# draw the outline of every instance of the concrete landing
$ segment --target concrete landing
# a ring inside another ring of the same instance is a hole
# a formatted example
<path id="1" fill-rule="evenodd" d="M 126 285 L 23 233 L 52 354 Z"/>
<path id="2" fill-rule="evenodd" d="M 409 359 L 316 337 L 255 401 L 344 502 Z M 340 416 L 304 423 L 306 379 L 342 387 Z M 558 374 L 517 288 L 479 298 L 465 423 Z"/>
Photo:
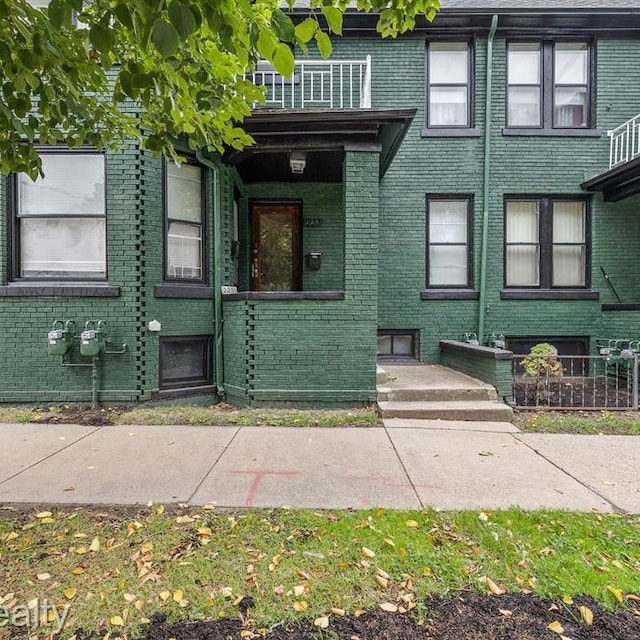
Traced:
<path id="1" fill-rule="evenodd" d="M 377 397 L 380 414 L 383 418 L 462 420 L 467 421 L 509 421 L 513 414 L 512 408 L 498 400 L 495 387 L 459 372 L 440 365 L 383 365 L 387 379 L 385 383 L 378 384 Z"/>

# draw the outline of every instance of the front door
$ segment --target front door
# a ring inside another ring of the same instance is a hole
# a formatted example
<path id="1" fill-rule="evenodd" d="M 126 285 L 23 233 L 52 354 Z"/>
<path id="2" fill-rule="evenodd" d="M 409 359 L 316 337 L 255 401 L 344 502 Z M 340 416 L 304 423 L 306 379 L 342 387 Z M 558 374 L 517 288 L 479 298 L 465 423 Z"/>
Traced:
<path id="1" fill-rule="evenodd" d="M 294 291 L 301 290 L 300 271 L 300 207 L 298 203 L 254 203 L 252 207 L 252 256 L 251 269 L 252 291 Z"/>

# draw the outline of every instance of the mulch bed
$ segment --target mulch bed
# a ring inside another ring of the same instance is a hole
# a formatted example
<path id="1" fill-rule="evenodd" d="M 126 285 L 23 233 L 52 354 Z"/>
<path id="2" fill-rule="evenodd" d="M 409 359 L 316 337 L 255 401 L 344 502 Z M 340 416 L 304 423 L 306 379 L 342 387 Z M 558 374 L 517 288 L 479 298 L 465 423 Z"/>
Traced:
<path id="1" fill-rule="evenodd" d="M 559 600 L 544 600 L 532 594 L 519 593 L 500 595 L 487 595 L 472 593 L 461 593 L 445 597 L 432 596 L 425 601 L 424 619 L 418 621 L 413 615 L 371 610 L 359 617 L 332 617 L 328 629 L 322 631 L 310 621 L 274 626 L 263 635 L 249 624 L 242 625 L 241 620 L 191 621 L 168 624 L 162 615 L 156 615 L 141 640 L 238 640 L 242 638 L 276 640 L 558 640 L 562 638 L 574 640 L 638 640 L 640 636 L 640 617 L 630 609 L 623 609 L 613 612 L 602 608 L 589 597 L 575 598 L 571 605 Z M 589 625 L 582 621 L 579 608 L 582 604 L 593 612 L 593 623 Z M 97 640 L 97 637 L 78 632 L 78 640 Z M 563 631 L 552 631 L 547 625 L 559 621 Z"/>

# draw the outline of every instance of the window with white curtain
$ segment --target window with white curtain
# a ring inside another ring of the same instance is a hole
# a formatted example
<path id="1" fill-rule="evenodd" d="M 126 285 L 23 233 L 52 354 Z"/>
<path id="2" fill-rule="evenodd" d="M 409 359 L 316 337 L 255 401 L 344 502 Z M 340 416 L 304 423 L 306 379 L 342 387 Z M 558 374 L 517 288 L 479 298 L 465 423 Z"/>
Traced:
<path id="1" fill-rule="evenodd" d="M 39 177 L 34 181 L 24 174 L 14 175 L 15 195 L 14 236 L 15 240 L 14 277 L 29 279 L 92 280 L 106 279 L 105 157 L 101 153 L 76 151 L 41 151 L 43 177 Z"/>
<path id="2" fill-rule="evenodd" d="M 204 223 L 203 170 L 200 165 L 188 161 L 180 165 L 173 162 L 166 162 L 165 195 L 166 225 L 165 254 L 165 280 L 204 282 Z"/>
<path id="3" fill-rule="evenodd" d="M 427 52 L 427 81 L 428 85 L 427 108 L 427 127 L 470 127 L 470 44 L 466 42 L 444 42 L 436 41 L 428 43 Z"/>
<path id="4" fill-rule="evenodd" d="M 427 196 L 427 287 L 466 288 L 471 286 L 470 231 L 471 225 L 471 197 L 449 197 Z"/>
<path id="5" fill-rule="evenodd" d="M 507 127 L 554 128 L 585 128 L 590 126 L 590 46 L 587 42 L 545 41 L 516 41 L 508 43 L 507 64 Z"/>
<path id="6" fill-rule="evenodd" d="M 505 199 L 505 287 L 570 288 L 582 288 L 588 286 L 588 208 L 586 200 L 580 199 L 540 197 Z"/>

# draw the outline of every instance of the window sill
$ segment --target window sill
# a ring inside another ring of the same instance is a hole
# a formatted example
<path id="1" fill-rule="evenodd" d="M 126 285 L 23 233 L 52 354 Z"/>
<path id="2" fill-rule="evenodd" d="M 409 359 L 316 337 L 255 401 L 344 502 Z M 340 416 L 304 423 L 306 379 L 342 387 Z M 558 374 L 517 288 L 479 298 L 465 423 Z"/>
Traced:
<path id="1" fill-rule="evenodd" d="M 253 300 L 345 300 L 345 295 L 344 291 L 307 291 L 303 292 L 299 291 L 277 291 L 275 292 L 242 292 L 231 294 L 223 294 L 222 299 L 226 301 Z"/>
<path id="2" fill-rule="evenodd" d="M 153 399 L 164 399 L 179 398 L 200 395 L 217 395 L 218 390 L 216 385 L 203 385 L 205 386 L 191 387 L 186 387 L 171 389 L 163 389 L 154 394 L 153 395 Z"/>
<path id="3" fill-rule="evenodd" d="M 475 300 L 479 299 L 479 292 L 471 289 L 428 289 L 421 291 L 420 296 L 422 300 L 445 300 L 449 299 L 454 300 Z"/>
<path id="4" fill-rule="evenodd" d="M 154 291 L 155 298 L 172 298 L 195 299 L 213 299 L 213 288 L 201 285 L 175 284 L 164 284 L 155 286 Z"/>
<path id="5" fill-rule="evenodd" d="M 605 304 L 602 304 L 602 311 L 640 311 L 640 303 L 609 303 Z"/>
<path id="6" fill-rule="evenodd" d="M 440 128 L 423 128 L 421 131 L 421 137 L 425 138 L 438 137 L 449 137 L 472 138 L 479 138 L 481 135 L 481 130 L 476 127 L 444 127 Z"/>
<path id="7" fill-rule="evenodd" d="M 500 298 L 504 300 L 599 300 L 599 292 L 587 289 L 503 289 L 500 293 Z"/>
<path id="8" fill-rule="evenodd" d="M 502 133 L 504 136 L 549 137 L 574 137 L 597 138 L 602 137 L 602 133 L 599 129 L 581 128 L 542 128 L 511 127 L 507 128 L 503 128 Z"/>
<path id="9" fill-rule="evenodd" d="M 4 286 L 0 286 L 0 297 L 32 297 L 43 296 L 66 297 L 120 297 L 120 286 L 114 286 L 106 284 L 65 284 L 59 283 L 53 284 L 49 283 L 45 284 L 41 283 L 15 283 Z"/>

